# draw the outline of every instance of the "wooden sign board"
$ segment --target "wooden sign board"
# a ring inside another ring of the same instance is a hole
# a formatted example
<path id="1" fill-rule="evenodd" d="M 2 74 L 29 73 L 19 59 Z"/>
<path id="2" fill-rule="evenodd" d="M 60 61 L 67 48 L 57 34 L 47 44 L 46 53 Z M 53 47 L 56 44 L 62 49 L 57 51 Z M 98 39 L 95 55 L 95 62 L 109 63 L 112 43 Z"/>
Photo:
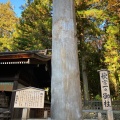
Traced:
<path id="1" fill-rule="evenodd" d="M 14 108 L 44 108 L 44 97 L 45 91 L 41 89 L 30 87 L 25 88 L 16 90 L 15 102 L 14 103 Z"/>
<path id="2" fill-rule="evenodd" d="M 100 72 L 100 76 L 101 88 L 102 98 L 103 110 L 112 110 L 111 100 L 110 95 L 109 82 L 108 75 L 108 71 L 106 70 L 100 70 L 102 71 L 98 71 Z"/>

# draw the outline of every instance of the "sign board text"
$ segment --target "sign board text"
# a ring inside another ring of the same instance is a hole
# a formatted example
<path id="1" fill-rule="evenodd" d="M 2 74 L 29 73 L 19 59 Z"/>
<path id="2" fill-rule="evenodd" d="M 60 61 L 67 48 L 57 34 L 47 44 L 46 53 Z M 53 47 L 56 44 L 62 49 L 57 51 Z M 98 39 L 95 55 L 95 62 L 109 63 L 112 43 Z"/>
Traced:
<path id="1" fill-rule="evenodd" d="M 23 89 L 16 91 L 16 93 L 14 105 L 15 108 L 44 108 L 44 90 L 32 88 L 26 88 L 28 89 Z"/>

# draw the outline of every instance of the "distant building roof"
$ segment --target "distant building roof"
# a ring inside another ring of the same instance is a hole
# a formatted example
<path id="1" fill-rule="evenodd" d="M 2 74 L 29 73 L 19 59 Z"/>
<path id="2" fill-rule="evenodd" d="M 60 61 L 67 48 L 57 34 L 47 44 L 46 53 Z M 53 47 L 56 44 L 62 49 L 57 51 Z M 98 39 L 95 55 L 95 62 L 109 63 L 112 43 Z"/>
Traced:
<path id="1" fill-rule="evenodd" d="M 51 60 L 51 56 L 49 55 L 47 55 L 47 50 L 39 50 L 37 51 L 24 51 L 10 52 L 0 52 L 0 64 L 37 64 L 44 63 L 50 60 Z"/>

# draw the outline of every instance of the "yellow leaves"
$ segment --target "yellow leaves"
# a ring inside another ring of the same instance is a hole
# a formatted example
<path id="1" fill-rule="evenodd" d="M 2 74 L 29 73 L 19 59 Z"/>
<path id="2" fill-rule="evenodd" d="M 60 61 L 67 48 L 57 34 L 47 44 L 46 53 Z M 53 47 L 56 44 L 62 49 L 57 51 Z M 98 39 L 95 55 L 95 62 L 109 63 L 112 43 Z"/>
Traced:
<path id="1" fill-rule="evenodd" d="M 102 16 L 103 14 L 104 16 L 104 11 L 102 10 L 94 9 L 90 9 L 92 10 L 88 10 L 84 12 L 86 16 L 91 16 L 97 18 L 101 18 Z"/>
<path id="2" fill-rule="evenodd" d="M 10 4 L 10 2 L 8 2 L 4 4 L 0 3 L 0 31 L 1 29 L 0 42 L 1 46 L 0 47 L 0 51 L 4 51 L 5 49 L 6 48 L 10 50 L 12 50 L 13 41 L 12 36 L 13 33 L 15 29 L 15 24 L 16 24 L 18 20 L 19 19 L 15 17 L 15 14 Z"/>
<path id="3" fill-rule="evenodd" d="M 107 30 L 107 33 L 110 34 L 117 34 L 119 32 L 119 28 L 116 26 L 109 26 Z"/>
<path id="4" fill-rule="evenodd" d="M 77 5 L 82 5 L 80 4 L 86 3 L 88 5 L 95 3 L 97 3 L 101 1 L 99 0 L 75 0 L 75 1 Z"/>
<path id="5" fill-rule="evenodd" d="M 118 1 L 116 0 L 108 0 L 108 8 L 111 8 L 117 5 L 118 3 Z"/>
<path id="6" fill-rule="evenodd" d="M 117 79 L 116 75 L 118 76 L 119 74 L 117 73 L 120 73 L 120 69 L 119 71 L 120 65 L 119 61 L 120 59 L 119 53 L 118 49 L 119 51 L 119 46 L 117 42 L 115 34 L 118 32 L 116 31 L 118 31 L 116 26 L 109 26 L 107 30 L 108 35 L 109 33 L 107 41 L 104 46 L 105 49 L 104 54 L 104 60 L 105 58 L 104 62 L 106 65 L 108 70 L 110 70 L 110 77 L 109 75 L 111 85 L 113 85 L 113 89 L 115 92 L 119 92 L 117 90 L 117 83 L 118 77 Z"/>
<path id="7" fill-rule="evenodd" d="M 51 3 L 50 0 L 43 0 L 45 1 L 41 3 L 45 6 L 48 5 L 52 4 Z"/>
<path id="8" fill-rule="evenodd" d="M 120 11 L 119 13 L 120 6 L 119 8 L 120 4 L 119 0 L 108 0 L 108 4 L 107 8 L 112 12 L 113 12 L 117 15 L 118 15 L 119 18 L 120 16 Z"/>
<path id="9" fill-rule="evenodd" d="M 1 28 L 7 31 L 13 31 L 13 28 L 14 22 L 15 24 L 18 19 L 15 17 L 15 14 L 13 10 L 12 10 L 9 2 L 5 4 L 0 4 L 0 21 L 1 19 L 0 24 L 0 28 Z"/>
<path id="10" fill-rule="evenodd" d="M 0 51 L 4 51 L 6 48 L 11 51 L 12 50 L 12 46 L 13 42 L 11 38 L 8 39 L 8 37 L 2 37 L 4 38 L 0 38 L 0 42 L 1 46 L 0 47 Z"/>
<path id="11" fill-rule="evenodd" d="M 104 19 L 104 15 L 105 15 L 103 10 L 94 9 L 91 9 L 87 10 L 77 11 L 77 13 L 81 16 L 85 18 L 90 17 L 96 18 L 99 19 Z"/>
<path id="12" fill-rule="evenodd" d="M 99 2 L 101 0 L 94 0 L 94 2 Z"/>
<path id="13" fill-rule="evenodd" d="M 18 25 L 17 26 L 17 31 L 13 34 L 14 36 L 14 42 L 19 44 L 16 44 L 16 48 L 18 48 L 20 50 L 26 50 L 41 49 L 47 46 L 48 47 L 46 48 L 51 47 L 51 24 L 50 7 L 50 1 L 48 0 L 34 0 L 30 5 L 26 7 L 26 9 L 22 12 L 22 16 Z"/>

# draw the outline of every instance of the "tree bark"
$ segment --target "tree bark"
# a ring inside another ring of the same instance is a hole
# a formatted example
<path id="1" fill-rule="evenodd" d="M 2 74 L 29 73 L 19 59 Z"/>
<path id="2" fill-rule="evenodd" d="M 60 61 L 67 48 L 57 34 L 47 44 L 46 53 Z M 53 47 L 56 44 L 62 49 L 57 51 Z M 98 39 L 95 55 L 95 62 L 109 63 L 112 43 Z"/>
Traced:
<path id="1" fill-rule="evenodd" d="M 75 12 L 74 7 L 74 0 L 53 0 L 53 20 L 52 39 L 52 72 L 51 91 L 51 98 L 52 96 L 51 103 L 51 116 L 52 120 L 82 120 L 82 103 L 81 96 L 80 77 L 79 67 L 78 56 L 77 42 L 76 31 Z"/>
<path id="2" fill-rule="evenodd" d="M 88 86 L 88 81 L 87 76 L 86 69 L 85 56 L 83 54 L 82 59 L 82 69 L 83 83 L 84 95 L 84 99 L 85 105 L 86 103 L 89 99 L 89 95 Z"/>

